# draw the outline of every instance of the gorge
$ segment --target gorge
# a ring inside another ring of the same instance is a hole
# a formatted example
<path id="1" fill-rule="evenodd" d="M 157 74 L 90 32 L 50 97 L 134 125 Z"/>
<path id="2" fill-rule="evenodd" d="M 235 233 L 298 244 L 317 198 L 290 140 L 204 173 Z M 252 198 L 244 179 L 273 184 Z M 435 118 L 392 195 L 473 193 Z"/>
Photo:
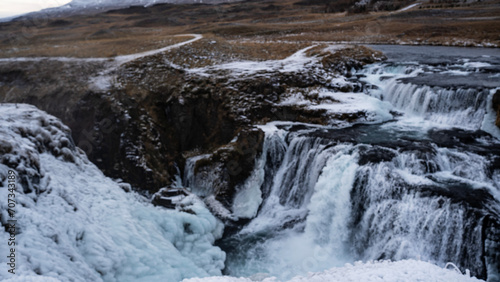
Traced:
<path id="1" fill-rule="evenodd" d="M 10 60 L 0 66 L 1 87 L 12 91 L 1 91 L 1 128 L 3 136 L 0 175 L 5 184 L 8 169 L 16 169 L 20 180 L 20 238 L 26 242 L 20 254 L 22 275 L 62 280 L 93 281 L 179 281 L 185 278 L 227 275 L 263 280 L 271 276 L 284 281 L 312 272 L 319 272 L 359 261 L 420 259 L 443 268 L 451 261 L 461 272 L 493 282 L 500 278 L 500 130 L 498 126 L 500 79 L 500 52 L 496 49 L 413 46 L 314 44 L 277 60 L 214 60 L 210 65 L 177 64 L 170 55 L 158 54 L 129 61 L 112 72 L 111 85 L 98 89 L 86 86 L 104 69 L 105 62 L 65 62 L 48 60 L 37 63 Z M 57 85 L 50 73 L 35 80 L 42 63 L 64 71 Z M 155 207 L 149 202 L 156 197 L 172 200 L 173 208 Z M 65 214 L 72 220 L 54 222 L 42 215 L 47 212 Z M 168 189 L 186 189 L 185 196 L 168 195 Z M 33 107 L 14 103 L 30 103 L 56 117 L 50 116 Z M 59 268 L 47 263 L 47 258 L 61 262 Z M 218 45 L 211 39 L 200 39 L 203 44 Z M 67 104 L 64 109 L 56 105 L 61 98 Z M 33 246 L 44 246 L 38 253 Z"/>

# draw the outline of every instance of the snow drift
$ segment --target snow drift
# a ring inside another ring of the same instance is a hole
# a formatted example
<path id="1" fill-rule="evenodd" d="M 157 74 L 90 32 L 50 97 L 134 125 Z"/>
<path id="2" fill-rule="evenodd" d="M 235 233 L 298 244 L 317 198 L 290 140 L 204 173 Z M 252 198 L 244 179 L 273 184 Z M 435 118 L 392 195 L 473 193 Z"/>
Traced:
<path id="1" fill-rule="evenodd" d="M 368 282 L 375 281 L 383 281 L 387 282 L 398 281 L 426 281 L 445 282 L 450 281 L 465 282 L 482 281 L 470 276 L 462 274 L 455 270 L 441 268 L 428 262 L 412 260 L 403 260 L 398 262 L 384 261 L 369 262 L 365 263 L 357 262 L 353 264 L 347 264 L 343 267 L 332 268 L 322 272 L 314 273 L 310 273 L 306 276 L 298 276 L 291 279 L 290 282 L 297 282 L 306 281 L 310 282 L 321 281 L 364 281 Z M 182 282 L 249 282 L 253 281 L 272 282 L 280 281 L 273 277 L 266 277 L 265 274 L 261 274 L 251 278 L 220 277 L 198 278 L 187 279 Z"/>
<path id="2" fill-rule="evenodd" d="M 223 234 L 223 225 L 206 208 L 202 202 L 193 197 L 186 198 L 183 203 L 185 212 L 155 207 L 142 197 L 134 193 L 127 193 L 113 180 L 104 176 L 96 166 L 89 162 L 83 152 L 74 146 L 68 128 L 57 119 L 29 105 L 0 104 L 0 196 L 1 222 L 5 227 L 7 220 L 7 171 L 11 169 L 16 171 L 18 182 L 16 197 L 17 204 L 15 216 L 17 220 L 16 275 L 7 272 L 6 256 L 0 257 L 0 280 L 5 281 L 179 281 L 185 278 L 219 275 L 224 266 L 225 254 L 212 243 Z M 1 242 L 6 242 L 10 235 L 2 230 L 0 237 Z M 7 244 L 1 244 L 0 253 L 7 254 Z"/>

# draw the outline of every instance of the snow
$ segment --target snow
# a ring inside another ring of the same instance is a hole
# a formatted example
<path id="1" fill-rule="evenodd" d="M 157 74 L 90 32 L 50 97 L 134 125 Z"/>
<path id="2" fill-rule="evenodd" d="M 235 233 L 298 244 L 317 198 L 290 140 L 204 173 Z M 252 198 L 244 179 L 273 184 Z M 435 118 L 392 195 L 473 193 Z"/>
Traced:
<path id="1" fill-rule="evenodd" d="M 167 51 L 173 49 L 181 47 L 199 40 L 203 38 L 203 36 L 199 34 L 182 34 L 180 35 L 176 35 L 177 37 L 184 36 L 190 36 L 194 37 L 192 39 L 175 44 L 161 48 L 144 52 L 129 55 L 117 56 L 115 59 L 116 63 L 119 65 L 135 60 L 139 58 L 150 56 Z"/>
<path id="2" fill-rule="evenodd" d="M 351 93 L 337 92 L 322 88 L 318 90 L 314 90 L 308 93 L 304 94 L 300 92 L 292 94 L 280 103 L 282 105 L 291 105 L 304 106 L 309 109 L 316 110 L 326 110 L 327 115 L 335 116 L 343 114 L 361 114 L 355 123 L 378 123 L 394 119 L 390 112 L 394 107 L 389 103 L 367 95 L 363 93 Z M 344 122 L 333 119 L 332 122 L 336 122 L 338 126 L 345 126 L 352 125 L 352 123 Z M 316 96 L 323 99 L 319 102 L 315 102 L 307 99 L 307 96 Z M 334 79 L 331 81 L 334 81 L 340 85 L 344 82 L 342 79 Z"/>
<path id="3" fill-rule="evenodd" d="M 0 257 L 0 280 L 19 281 L 179 281 L 185 278 L 219 275 L 224 266 L 225 254 L 217 247 L 213 246 L 214 241 L 222 235 L 223 226 L 208 210 L 200 200 L 188 199 L 182 200 L 187 213 L 155 207 L 140 195 L 123 191 L 119 184 L 107 177 L 94 165 L 88 161 L 85 155 L 70 142 L 69 129 L 55 118 L 29 105 L 0 104 L 0 147 L 9 148 L 9 153 L 0 154 L 0 180 L 4 188 L 8 169 L 16 169 L 19 179 L 24 178 L 26 183 L 23 187 L 18 181 L 16 216 L 19 232 L 16 236 L 16 253 L 17 263 L 16 276 L 9 276 L 5 256 Z M 3 222 L 7 217 L 7 201 L 0 201 Z M 0 188 L 0 199 L 7 199 L 7 189 Z M 3 230 L 0 234 L 0 240 L 6 242 L 9 234 Z M 1 244 L 0 253 L 7 254 L 7 244 Z"/>
<path id="4" fill-rule="evenodd" d="M 368 117 L 365 119 L 369 122 L 381 122 L 389 120 L 393 118 L 389 112 L 392 108 L 391 104 L 361 93 L 353 93 L 333 92 L 325 90 L 319 93 L 319 97 L 329 97 L 339 102 L 340 103 L 324 104 L 324 103 L 309 107 L 312 109 L 325 109 L 332 114 L 339 113 L 345 113 L 366 112 Z"/>
<path id="5" fill-rule="evenodd" d="M 213 72 L 222 71 L 229 71 L 229 74 L 233 76 L 244 76 L 255 75 L 262 72 L 297 72 L 303 69 L 308 65 L 313 64 L 318 59 L 315 57 L 310 57 L 305 54 L 310 49 L 315 47 L 316 45 L 310 46 L 300 50 L 288 57 L 282 60 L 251 61 L 238 61 L 216 65 L 198 68 L 188 69 L 187 71 L 193 74 L 204 76 L 211 76 Z"/>
<path id="6" fill-rule="evenodd" d="M 335 267 L 322 272 L 314 272 L 310 273 L 306 276 L 297 276 L 287 281 L 290 282 L 300 282 L 305 281 L 309 282 L 322 281 L 334 281 L 345 282 L 350 281 L 355 282 L 360 281 L 373 282 L 377 281 L 392 282 L 409 281 L 407 282 L 418 281 L 449 282 L 448 281 L 464 282 L 483 281 L 465 274 L 458 273 L 456 270 L 442 268 L 431 263 L 417 260 L 402 260 L 393 262 L 389 261 L 372 261 L 364 263 L 358 262 L 340 267 Z M 247 282 L 256 281 L 249 278 L 223 277 L 211 277 L 207 278 L 199 278 L 187 279 L 182 282 Z M 274 282 L 281 281 L 274 277 L 269 277 L 259 281 L 266 282 Z"/>
<path id="7" fill-rule="evenodd" d="M 216 216 L 221 219 L 228 220 L 238 220 L 238 218 L 229 211 L 222 203 L 218 201 L 214 195 L 210 195 L 204 199 L 204 201 L 207 206 L 212 213 Z"/>
<path id="8" fill-rule="evenodd" d="M 105 70 L 101 72 L 96 76 L 89 79 L 90 89 L 96 91 L 104 91 L 109 89 L 114 86 L 118 86 L 116 76 L 111 73 L 120 66 L 129 62 L 145 57 L 150 56 L 183 46 L 194 42 L 204 37 L 199 34 L 181 34 L 176 37 L 184 36 L 192 36 L 192 39 L 158 49 L 132 54 L 119 56 L 115 57 L 111 63 Z M 77 60 L 106 60 L 97 58 L 98 59 L 74 59 Z M 73 60 L 73 58 L 67 58 L 65 59 Z"/>
<path id="9" fill-rule="evenodd" d="M 416 4 L 412 4 L 406 7 L 399 10 L 399 12 L 405 11 L 413 8 L 421 4 L 419 3 L 414 3 Z"/>

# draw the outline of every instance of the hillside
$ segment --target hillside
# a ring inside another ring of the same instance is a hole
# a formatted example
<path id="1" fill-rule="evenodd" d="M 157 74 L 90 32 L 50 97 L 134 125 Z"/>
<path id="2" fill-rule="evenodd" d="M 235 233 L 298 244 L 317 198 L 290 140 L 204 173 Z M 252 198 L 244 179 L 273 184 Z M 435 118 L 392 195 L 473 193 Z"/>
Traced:
<path id="1" fill-rule="evenodd" d="M 147 7 L 137 6 L 118 10 L 67 17 L 50 18 L 50 14 L 42 14 L 20 18 L 12 22 L 0 24 L 0 57 L 43 56 L 104 57 L 147 50 L 164 46 L 170 35 L 186 33 L 212 34 L 229 40 L 242 39 L 254 42 L 283 41 L 305 42 L 318 41 L 339 41 L 373 43 L 450 45 L 459 46 L 481 46 L 490 47 L 500 45 L 500 39 L 498 33 L 500 29 L 500 1 L 465 2 L 467 3 L 395 2 L 390 5 L 382 1 L 366 4 L 361 12 L 353 8 L 359 7 L 356 2 L 304 1 L 287 0 L 283 1 L 260 1 L 252 0 L 235 3 L 223 3 L 215 5 L 199 4 L 159 4 Z"/>

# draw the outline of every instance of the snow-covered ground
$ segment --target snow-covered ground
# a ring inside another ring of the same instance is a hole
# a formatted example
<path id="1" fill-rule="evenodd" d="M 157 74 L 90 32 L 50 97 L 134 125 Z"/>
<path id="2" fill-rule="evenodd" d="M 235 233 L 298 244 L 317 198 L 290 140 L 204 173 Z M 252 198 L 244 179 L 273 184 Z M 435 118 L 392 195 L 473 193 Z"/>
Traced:
<path id="1" fill-rule="evenodd" d="M 388 103 L 362 93 L 352 93 L 336 92 L 323 88 L 312 90 L 307 93 L 298 92 L 291 95 L 282 101 L 280 105 L 296 105 L 305 107 L 312 110 L 326 110 L 327 115 L 335 116 L 344 114 L 360 116 L 355 119 L 354 123 L 378 123 L 394 119 L 390 112 L 394 108 Z M 342 127 L 352 126 L 353 122 L 333 119 L 331 125 Z M 339 87 L 349 83 L 342 77 L 331 79 L 331 83 Z M 315 101 L 307 98 L 308 96 L 318 97 L 320 101 Z"/>
<path id="2" fill-rule="evenodd" d="M 439 267 L 433 264 L 427 262 L 414 260 L 403 260 L 394 262 L 386 261 L 380 261 L 363 263 L 359 262 L 352 264 L 347 264 L 343 267 L 336 267 L 322 272 L 310 273 L 306 276 L 298 276 L 289 280 L 289 282 L 301 282 L 306 281 L 310 282 L 329 281 L 345 282 L 349 281 L 356 282 L 360 281 L 369 282 L 373 281 L 388 282 L 404 281 L 408 282 L 419 281 L 448 282 L 450 281 L 463 282 L 483 281 L 469 275 L 460 273 L 451 266 L 447 269 Z M 223 277 L 195 278 L 185 280 L 182 282 L 249 282 L 253 281 L 272 282 L 280 281 L 274 277 L 267 277 L 266 274 L 257 274 L 253 277 L 249 278 Z"/>
<path id="3" fill-rule="evenodd" d="M 214 240 L 222 235 L 223 225 L 210 213 L 202 202 L 194 197 L 187 197 L 183 203 L 185 212 L 155 207 L 146 199 L 134 193 L 125 193 L 119 184 L 104 176 L 71 141 L 69 129 L 57 119 L 29 105 L 0 104 L 0 203 L 2 224 L 7 225 L 7 177 L 9 169 L 17 172 L 17 183 L 15 215 L 17 229 L 15 250 L 16 254 L 16 275 L 9 274 L 6 255 L 0 256 L 0 281 L 179 281 L 185 278 L 219 275 L 224 266 L 225 254 L 217 247 L 213 246 Z M 0 242 L 6 242 L 11 235 L 1 229 Z M 9 246 L 5 243 L 0 244 L 0 254 L 7 254 Z"/>
<path id="4" fill-rule="evenodd" d="M 182 34 L 176 36 L 192 36 L 193 38 L 189 40 L 157 49 L 133 54 L 118 56 L 114 58 L 110 65 L 96 76 L 90 79 L 89 83 L 92 89 L 99 91 L 103 91 L 109 89 L 113 85 L 113 81 L 117 78 L 111 74 L 112 72 L 122 65 L 135 60 L 167 51 L 173 49 L 178 48 L 183 46 L 194 42 L 204 37 L 199 34 Z M 91 59 L 83 59 L 86 60 L 93 60 Z"/>
<path id="5" fill-rule="evenodd" d="M 317 61 L 316 57 L 307 56 L 306 52 L 317 45 L 313 45 L 308 47 L 301 49 L 285 59 L 279 60 L 253 61 L 237 61 L 205 67 L 189 69 L 188 71 L 193 74 L 204 76 L 210 76 L 219 71 L 227 71 L 232 76 L 247 76 L 252 75 L 254 76 L 259 73 L 284 72 L 297 72 L 302 70 L 306 67 L 313 64 Z"/>

